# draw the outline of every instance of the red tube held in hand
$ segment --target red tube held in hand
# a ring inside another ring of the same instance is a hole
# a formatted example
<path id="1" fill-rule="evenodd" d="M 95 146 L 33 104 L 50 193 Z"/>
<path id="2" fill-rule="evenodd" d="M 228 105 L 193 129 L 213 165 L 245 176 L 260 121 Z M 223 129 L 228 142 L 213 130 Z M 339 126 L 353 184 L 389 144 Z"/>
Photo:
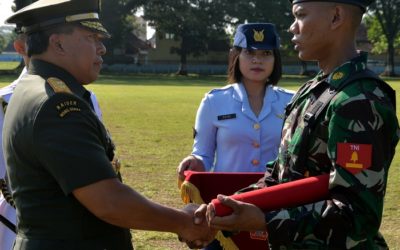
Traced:
<path id="1" fill-rule="evenodd" d="M 328 186 L 329 184 L 329 174 L 321 175 L 320 176 L 310 177 L 277 185 L 261 189 L 233 195 L 230 196 L 232 199 L 255 205 L 264 211 L 271 211 L 283 208 L 298 206 L 322 200 L 328 196 L 329 192 Z M 224 205 L 217 199 L 213 199 L 211 202 L 214 206 L 215 212 L 215 216 L 225 216 L 230 214 L 234 211 L 231 208 Z"/>

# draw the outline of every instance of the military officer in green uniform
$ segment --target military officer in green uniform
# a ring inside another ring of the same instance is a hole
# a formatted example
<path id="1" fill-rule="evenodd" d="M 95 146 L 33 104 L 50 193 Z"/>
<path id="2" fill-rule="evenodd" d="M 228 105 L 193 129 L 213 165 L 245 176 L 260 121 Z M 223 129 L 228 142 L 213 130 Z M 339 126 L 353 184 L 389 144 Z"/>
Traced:
<path id="1" fill-rule="evenodd" d="M 89 93 L 83 86 L 96 80 L 102 64 L 102 56 L 107 52 L 102 40 L 110 36 L 99 20 L 99 0 L 39 0 L 16 12 L 6 21 L 20 25 L 27 36 L 27 53 L 31 59 L 28 74 L 23 77 L 16 88 L 5 117 L 3 142 L 8 174 L 17 211 L 18 223 L 18 232 L 14 249 L 33 250 L 77 249 L 82 250 L 125 250 L 133 248 L 129 228 L 174 232 L 184 239 L 193 240 L 194 236 L 202 234 L 206 240 L 212 236 L 206 224 L 200 225 L 193 225 L 193 211 L 170 208 L 151 201 L 120 182 L 112 166 L 113 146 L 110 138 L 100 119 L 95 114 Z"/>
<path id="2" fill-rule="evenodd" d="M 254 205 L 233 200 L 225 196 L 217 197 L 222 203 L 233 208 L 232 216 L 220 217 L 213 216 L 213 205 L 208 205 L 208 219 L 211 227 L 227 230 L 267 230 L 271 249 L 388 249 L 379 231 L 382 218 L 383 205 L 389 169 L 399 138 L 399 128 L 395 108 L 395 95 L 393 89 L 367 69 L 367 53 L 356 51 L 355 44 L 355 35 L 363 14 L 372 0 L 292 0 L 292 11 L 295 19 L 289 30 L 293 35 L 292 41 L 301 60 L 310 61 L 317 61 L 321 70 L 317 76 L 303 85 L 288 106 L 285 119 L 278 159 L 270 164 L 262 184 L 268 186 L 301 179 L 311 176 L 329 174 L 328 197 L 323 197 L 314 203 L 304 204 L 299 196 L 299 204 L 291 208 L 283 207 L 275 211 L 264 212 Z M 205 206 L 199 209 L 204 212 Z"/>

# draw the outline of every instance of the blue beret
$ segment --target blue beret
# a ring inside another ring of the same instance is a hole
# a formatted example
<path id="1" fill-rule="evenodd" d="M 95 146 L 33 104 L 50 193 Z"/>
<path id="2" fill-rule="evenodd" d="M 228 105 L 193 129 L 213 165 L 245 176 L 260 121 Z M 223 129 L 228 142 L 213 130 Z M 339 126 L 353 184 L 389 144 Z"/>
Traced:
<path id="1" fill-rule="evenodd" d="M 82 27 L 103 35 L 106 37 L 110 37 L 108 31 L 104 28 L 99 19 L 100 4 L 100 0 L 39 0 L 19 10 L 6 20 L 7 23 L 13 23 L 21 27 L 22 32 L 28 34 L 48 29 L 61 24 L 72 23 L 78 24 Z"/>
<path id="2" fill-rule="evenodd" d="M 359 6 L 363 11 L 365 11 L 367 6 L 371 4 L 374 0 L 324 0 L 288 0 L 293 4 L 297 4 L 297 3 L 314 1 L 323 2 L 334 2 L 348 4 Z"/>
<path id="3" fill-rule="evenodd" d="M 242 24 L 238 26 L 234 39 L 233 46 L 235 46 L 248 49 L 269 50 L 275 49 L 279 49 L 279 37 L 276 31 L 274 24 L 268 23 L 250 23 L 246 24 Z"/>

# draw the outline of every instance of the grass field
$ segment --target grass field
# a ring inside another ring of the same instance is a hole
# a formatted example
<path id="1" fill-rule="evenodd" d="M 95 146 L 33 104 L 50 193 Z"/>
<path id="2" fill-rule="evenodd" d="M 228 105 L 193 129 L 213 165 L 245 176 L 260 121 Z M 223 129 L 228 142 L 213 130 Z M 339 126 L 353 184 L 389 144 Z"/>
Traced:
<path id="1" fill-rule="evenodd" d="M 0 70 L 8 70 L 16 68 L 19 64 L 21 62 L 0 62 Z"/>
<path id="2" fill-rule="evenodd" d="M 183 206 L 177 187 L 176 167 L 182 158 L 191 152 L 192 140 L 192 129 L 198 104 L 206 92 L 215 87 L 224 86 L 225 77 L 198 77 L 194 76 L 186 77 L 149 75 L 129 76 L 125 75 L 121 76 L 104 75 L 95 83 L 88 86 L 89 89 L 94 91 L 99 99 L 106 125 L 109 129 L 118 148 L 117 152 L 123 163 L 122 171 L 125 183 L 148 197 L 161 203 L 178 208 Z M 399 192 L 400 178 L 399 168 L 400 162 L 398 151 L 391 167 L 385 205 L 384 216 L 381 230 L 392 249 L 400 249 L 400 212 L 399 208 L 400 200 Z M 145 249 L 153 250 L 168 249 L 187 249 L 177 241 L 175 234 L 153 232 L 132 231 L 136 249 L 140 250 Z M 304 79 L 295 77 L 282 79 L 281 86 L 296 90 Z M 13 80 L 16 76 L 0 76 L 0 86 L 4 86 Z M 390 79 L 389 83 L 400 93 L 400 80 Z M 396 107 L 399 113 L 400 107 Z"/>

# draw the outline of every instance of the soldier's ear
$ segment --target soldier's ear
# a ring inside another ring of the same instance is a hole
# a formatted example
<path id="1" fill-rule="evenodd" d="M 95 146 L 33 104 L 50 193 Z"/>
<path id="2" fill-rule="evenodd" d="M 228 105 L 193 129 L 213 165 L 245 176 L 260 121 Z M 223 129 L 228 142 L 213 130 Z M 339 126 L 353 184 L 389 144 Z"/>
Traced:
<path id="1" fill-rule="evenodd" d="M 336 5 L 333 10 L 333 12 L 331 21 L 331 25 L 332 29 L 336 29 L 337 28 L 343 24 L 345 18 L 345 14 L 346 14 L 344 10 L 343 6 L 339 5 Z"/>
<path id="2" fill-rule="evenodd" d="M 57 53 L 61 53 L 64 54 L 64 49 L 62 45 L 62 39 L 60 35 L 61 34 L 51 34 L 49 38 L 49 47 L 54 51 Z"/>

